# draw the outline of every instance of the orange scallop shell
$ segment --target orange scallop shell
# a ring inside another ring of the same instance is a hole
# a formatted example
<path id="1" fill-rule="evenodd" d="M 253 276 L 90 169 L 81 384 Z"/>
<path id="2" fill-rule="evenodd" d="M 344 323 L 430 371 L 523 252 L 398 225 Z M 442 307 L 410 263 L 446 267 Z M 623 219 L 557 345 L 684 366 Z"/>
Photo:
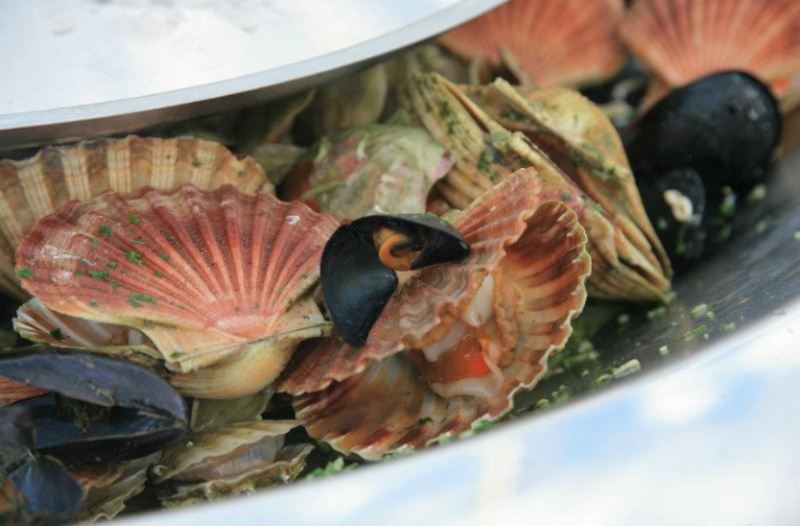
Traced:
<path id="1" fill-rule="evenodd" d="M 111 191 L 85 203 L 73 201 L 59 211 L 40 220 L 21 242 L 17 257 L 17 270 L 25 277 L 22 285 L 52 311 L 81 319 L 138 329 L 150 340 L 174 374 L 170 381 L 185 394 L 211 398 L 239 397 L 260 390 L 277 376 L 299 340 L 324 334 L 328 326 L 308 293 L 317 282 L 322 248 L 339 223 L 334 218 L 316 213 L 301 203 L 283 203 L 269 193 L 248 196 L 227 185 L 208 193 L 187 185 L 169 194 L 147 189 L 126 199 Z"/>
<path id="2" fill-rule="evenodd" d="M 586 299 L 585 282 L 591 270 L 591 261 L 585 249 L 586 236 L 574 212 L 558 201 L 541 201 L 540 186 L 531 169 L 519 171 L 479 199 L 452 222 L 471 246 L 470 257 L 459 263 L 431 267 L 412 277 L 388 303 L 363 348 L 354 348 L 331 338 L 307 342 L 278 388 L 297 396 L 294 409 L 313 437 L 329 442 L 341 451 L 373 459 L 402 446 L 420 447 L 440 434 L 463 431 L 478 419 L 499 417 L 511 408 L 513 392 L 533 385 L 544 372 L 548 356 L 563 346 L 571 332 L 571 321 L 582 309 Z M 427 336 L 446 324 L 445 318 L 467 307 L 488 274 L 499 276 L 514 291 L 513 323 L 517 339 L 511 362 L 502 367 L 503 382 L 494 395 L 486 398 L 458 395 L 445 398 L 433 393 L 409 357 Z"/>
<path id="3" fill-rule="evenodd" d="M 624 52 L 615 32 L 617 23 L 623 12 L 622 0 L 511 0 L 503 5 L 443 35 L 438 41 L 453 52 L 468 59 L 484 59 L 497 66 L 504 62 L 520 81 L 544 85 L 580 85 L 602 80 L 618 70 L 624 59 Z"/>
<path id="4" fill-rule="evenodd" d="M 125 195 L 149 186 L 161 190 L 171 190 L 183 184 L 192 184 L 201 189 L 213 189 L 223 184 L 234 184 L 240 191 L 250 194 L 271 188 L 262 169 L 250 158 L 239 159 L 220 144 L 195 138 L 160 139 L 130 136 L 123 139 L 104 139 L 82 142 L 72 146 L 44 148 L 31 158 L 17 161 L 0 160 L 0 288 L 21 298 L 25 296 L 14 273 L 13 255 L 20 241 L 39 218 L 54 212 L 70 200 L 84 201 L 111 189 Z"/>
<path id="5" fill-rule="evenodd" d="M 643 61 L 657 76 L 661 84 L 654 87 L 648 97 L 652 101 L 669 89 L 684 85 L 700 77 L 717 71 L 735 69 L 745 70 L 769 83 L 778 97 L 790 96 L 792 78 L 800 73 L 800 3 L 796 0 L 636 0 L 619 25 L 620 36 L 636 57 Z"/>

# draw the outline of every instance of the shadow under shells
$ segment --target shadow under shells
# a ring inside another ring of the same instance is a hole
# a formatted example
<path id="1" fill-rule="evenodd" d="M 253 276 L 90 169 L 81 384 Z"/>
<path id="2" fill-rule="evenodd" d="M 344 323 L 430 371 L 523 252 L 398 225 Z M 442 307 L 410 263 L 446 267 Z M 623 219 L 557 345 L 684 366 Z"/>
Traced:
<path id="1" fill-rule="evenodd" d="M 332 337 L 305 342 L 278 388 L 294 395 L 297 418 L 303 422 L 311 436 L 327 442 L 342 453 L 355 453 L 371 461 L 401 447 L 422 447 L 444 434 L 466 431 L 477 421 L 500 417 L 512 407 L 512 395 L 519 389 L 532 387 L 545 371 L 547 356 L 562 348 L 571 333 L 571 320 L 582 310 L 586 299 L 585 283 L 592 267 L 586 248 L 586 235 L 574 212 L 560 202 L 543 200 L 534 169 L 521 169 L 477 200 L 454 219 L 453 225 L 471 246 L 471 253 L 463 262 L 426 268 L 411 276 L 387 304 L 363 347 L 351 347 Z"/>

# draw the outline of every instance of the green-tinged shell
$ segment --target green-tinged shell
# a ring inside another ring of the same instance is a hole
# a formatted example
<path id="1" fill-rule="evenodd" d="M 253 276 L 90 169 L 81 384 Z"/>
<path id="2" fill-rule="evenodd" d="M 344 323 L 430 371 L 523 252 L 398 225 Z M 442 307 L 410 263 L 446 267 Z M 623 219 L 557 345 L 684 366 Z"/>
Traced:
<path id="1" fill-rule="evenodd" d="M 576 91 L 560 87 L 514 86 L 502 79 L 496 79 L 492 85 L 479 87 L 465 86 L 460 87 L 471 99 L 504 128 L 523 133 L 555 162 L 561 170 L 608 213 L 642 253 L 654 252 L 667 277 L 671 275 L 670 263 L 644 209 L 639 192 L 619 135 L 610 120 L 600 108 Z"/>
<path id="2" fill-rule="evenodd" d="M 244 397 L 226 400 L 198 399 L 193 400 L 190 411 L 189 423 L 190 429 L 194 432 L 200 432 L 209 431 L 235 423 L 259 420 L 273 394 L 271 389 L 266 389 Z"/>
<path id="3" fill-rule="evenodd" d="M 415 111 L 431 134 L 455 156 L 455 163 L 443 181 L 437 185 L 438 193 L 455 207 L 464 208 L 475 199 L 519 168 L 533 167 L 541 184 L 544 198 L 561 200 L 575 210 L 590 239 L 589 249 L 593 262 L 593 270 L 590 282 L 590 293 L 596 297 L 644 301 L 663 301 L 670 286 L 669 279 L 647 238 L 640 232 L 632 239 L 610 213 L 588 195 L 560 169 L 542 149 L 522 133 L 508 130 L 489 115 L 454 84 L 435 74 L 416 74 L 409 86 L 409 97 Z"/>
<path id="4" fill-rule="evenodd" d="M 301 423 L 292 420 L 280 421 L 273 420 L 234 424 L 208 432 L 192 434 L 176 446 L 166 450 L 160 464 L 153 469 L 157 482 L 165 484 L 161 499 L 166 506 L 181 506 L 205 500 L 212 500 L 227 495 L 246 493 L 260 488 L 291 481 L 303 470 L 305 458 L 314 447 L 308 444 L 286 446 L 284 442 L 286 433 Z"/>
<path id="5" fill-rule="evenodd" d="M 378 64 L 355 74 L 347 76 L 319 88 L 313 101 L 304 112 L 299 115 L 295 129 L 296 135 L 304 144 L 312 142 L 334 131 L 377 122 L 383 112 L 388 89 L 386 72 L 383 64 Z"/>
<path id="6" fill-rule="evenodd" d="M 143 491 L 147 481 L 149 468 L 158 461 L 162 453 L 158 452 L 142 458 L 121 463 L 84 466 L 71 469 L 70 473 L 77 482 L 83 486 L 86 492 L 86 496 L 78 512 L 76 519 L 82 522 L 95 522 L 101 519 L 108 520 L 112 519 L 124 510 L 126 502 Z"/>
<path id="7" fill-rule="evenodd" d="M 236 137 L 236 143 L 241 151 L 252 156 L 258 148 L 263 145 L 284 142 L 291 130 L 298 115 L 310 106 L 315 96 L 315 90 L 305 92 L 242 111 L 240 115 L 240 121 L 237 126 Z"/>
<path id="8" fill-rule="evenodd" d="M 314 209 L 344 219 L 354 219 L 370 214 L 399 214 L 424 212 L 428 195 L 435 182 L 443 177 L 453 163 L 446 151 L 424 129 L 378 124 L 332 134 L 322 139 L 297 166 L 280 191 L 283 199 L 303 201 Z"/>
<path id="9" fill-rule="evenodd" d="M 300 159 L 306 153 L 307 149 L 296 145 L 277 143 L 269 143 L 256 146 L 250 153 L 254 160 L 261 165 L 270 181 L 277 187 L 292 170 Z"/>

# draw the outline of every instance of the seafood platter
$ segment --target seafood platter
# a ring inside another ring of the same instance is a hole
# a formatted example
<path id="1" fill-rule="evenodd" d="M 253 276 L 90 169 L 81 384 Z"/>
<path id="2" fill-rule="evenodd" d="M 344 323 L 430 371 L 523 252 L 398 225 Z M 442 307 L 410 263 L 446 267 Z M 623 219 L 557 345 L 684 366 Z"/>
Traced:
<path id="1" fill-rule="evenodd" d="M 676 524 L 689 514 L 699 523 L 795 523 L 800 515 L 797 494 L 800 374 L 800 215 L 800 0 L 514 0 L 482 2 L 409 3 L 419 20 L 332 52 L 221 82 L 178 87 L 160 102 L 144 92 L 57 109 L 0 114 L 0 341 L 0 522 L 11 524 L 92 522 L 111 519 L 130 524 L 263 523 L 265 517 L 288 524 L 389 523 L 547 523 Z M 225 9 L 188 2 L 154 2 L 146 14 L 178 27 L 206 11 L 274 13 L 282 3 L 233 2 Z M 133 8 L 123 0 L 85 3 L 96 13 Z M 259 33 L 252 20 L 241 31 Z"/>

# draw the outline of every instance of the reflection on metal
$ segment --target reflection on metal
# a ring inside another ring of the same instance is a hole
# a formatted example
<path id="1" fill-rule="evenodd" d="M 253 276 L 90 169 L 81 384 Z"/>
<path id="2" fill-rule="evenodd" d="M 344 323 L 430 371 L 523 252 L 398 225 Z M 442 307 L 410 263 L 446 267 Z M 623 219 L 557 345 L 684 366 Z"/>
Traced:
<path id="1" fill-rule="evenodd" d="M 217 0 L 0 0 L 0 62 L 4 66 L 0 92 L 0 144 L 5 148 L 127 131 L 158 123 L 225 110 L 293 92 L 353 69 L 356 65 L 430 37 L 498 5 L 502 0 L 406 0 L 401 2 L 366 0 Z"/>

